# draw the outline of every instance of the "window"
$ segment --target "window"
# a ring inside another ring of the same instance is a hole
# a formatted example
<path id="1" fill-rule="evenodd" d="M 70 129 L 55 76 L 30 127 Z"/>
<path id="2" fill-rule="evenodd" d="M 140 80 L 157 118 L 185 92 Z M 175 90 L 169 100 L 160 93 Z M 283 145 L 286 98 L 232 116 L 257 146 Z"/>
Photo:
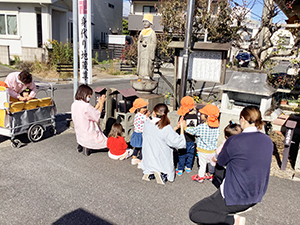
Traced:
<path id="1" fill-rule="evenodd" d="M 114 5 L 109 3 L 108 2 L 108 7 L 109 7 L 113 9 L 114 9 Z"/>
<path id="2" fill-rule="evenodd" d="M 17 15 L 14 15 L 0 14 L 0 35 L 17 35 Z"/>
<path id="3" fill-rule="evenodd" d="M 143 10 L 144 14 L 151 13 L 156 13 L 157 11 L 155 7 L 153 6 L 143 6 Z"/>

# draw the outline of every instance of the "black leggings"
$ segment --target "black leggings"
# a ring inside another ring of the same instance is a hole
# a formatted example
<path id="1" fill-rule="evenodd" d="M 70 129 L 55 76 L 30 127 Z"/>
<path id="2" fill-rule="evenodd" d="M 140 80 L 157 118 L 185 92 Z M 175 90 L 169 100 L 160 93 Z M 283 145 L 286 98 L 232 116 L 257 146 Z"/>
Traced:
<path id="1" fill-rule="evenodd" d="M 232 205 L 228 206 L 225 204 L 225 200 L 222 196 L 219 188 L 214 194 L 208 197 L 203 199 L 191 207 L 189 213 L 190 220 L 194 222 L 194 223 L 207 224 L 222 224 L 233 225 L 234 223 L 234 219 L 233 215 L 227 215 L 230 214 L 234 214 L 238 212 L 244 211 L 252 206 L 256 205 L 255 204 L 245 205 Z"/>
<path id="2" fill-rule="evenodd" d="M 136 157 L 140 160 L 142 160 L 142 148 L 140 148 L 134 147 L 133 156 L 138 156 Z"/>

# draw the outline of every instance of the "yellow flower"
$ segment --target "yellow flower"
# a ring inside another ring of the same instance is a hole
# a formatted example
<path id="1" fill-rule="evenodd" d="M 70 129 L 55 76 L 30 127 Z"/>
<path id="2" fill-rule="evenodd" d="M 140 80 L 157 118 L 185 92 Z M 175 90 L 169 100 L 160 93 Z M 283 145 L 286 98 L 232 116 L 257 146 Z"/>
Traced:
<path id="1" fill-rule="evenodd" d="M 166 95 L 164 96 L 167 98 L 170 96 Z"/>

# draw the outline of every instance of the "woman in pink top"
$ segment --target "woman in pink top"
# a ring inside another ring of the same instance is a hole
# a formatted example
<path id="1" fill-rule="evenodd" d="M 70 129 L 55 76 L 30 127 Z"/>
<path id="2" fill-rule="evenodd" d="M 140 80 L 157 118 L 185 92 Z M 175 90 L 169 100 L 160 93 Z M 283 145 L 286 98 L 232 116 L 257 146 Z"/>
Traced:
<path id="1" fill-rule="evenodd" d="M 103 133 L 98 125 L 105 100 L 106 100 L 105 95 L 100 96 L 96 105 L 94 108 L 89 102 L 91 97 L 94 91 L 87 85 L 80 85 L 76 93 L 75 97 L 76 101 L 72 103 L 71 110 L 72 118 L 74 125 L 75 132 L 78 145 L 78 152 L 82 152 L 84 149 L 84 154 L 88 156 L 91 149 L 101 149 L 106 148 L 107 138 Z"/>
<path id="2" fill-rule="evenodd" d="M 20 101 L 27 101 L 35 97 L 36 93 L 36 86 L 34 82 L 32 80 L 32 75 L 27 71 L 24 71 L 20 72 L 15 72 L 8 74 L 8 75 L 5 80 L 6 85 L 7 83 L 8 88 L 8 92 L 11 97 L 19 100 Z M 25 89 L 28 88 L 31 90 L 30 93 L 28 97 L 24 97 L 19 94 Z"/>

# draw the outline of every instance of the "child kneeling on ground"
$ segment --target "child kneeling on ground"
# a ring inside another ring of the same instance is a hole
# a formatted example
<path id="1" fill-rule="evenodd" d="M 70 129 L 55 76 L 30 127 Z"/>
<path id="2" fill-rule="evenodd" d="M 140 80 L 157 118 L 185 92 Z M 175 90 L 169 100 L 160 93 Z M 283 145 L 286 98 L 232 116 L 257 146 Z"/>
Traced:
<path id="1" fill-rule="evenodd" d="M 121 124 L 119 123 L 114 123 L 108 136 L 107 142 L 107 146 L 109 150 L 108 152 L 108 156 L 112 159 L 117 160 L 123 160 L 128 158 L 132 155 L 133 151 L 132 149 L 128 149 L 127 147 L 128 147 L 123 136 L 122 137 L 123 128 Z"/>

